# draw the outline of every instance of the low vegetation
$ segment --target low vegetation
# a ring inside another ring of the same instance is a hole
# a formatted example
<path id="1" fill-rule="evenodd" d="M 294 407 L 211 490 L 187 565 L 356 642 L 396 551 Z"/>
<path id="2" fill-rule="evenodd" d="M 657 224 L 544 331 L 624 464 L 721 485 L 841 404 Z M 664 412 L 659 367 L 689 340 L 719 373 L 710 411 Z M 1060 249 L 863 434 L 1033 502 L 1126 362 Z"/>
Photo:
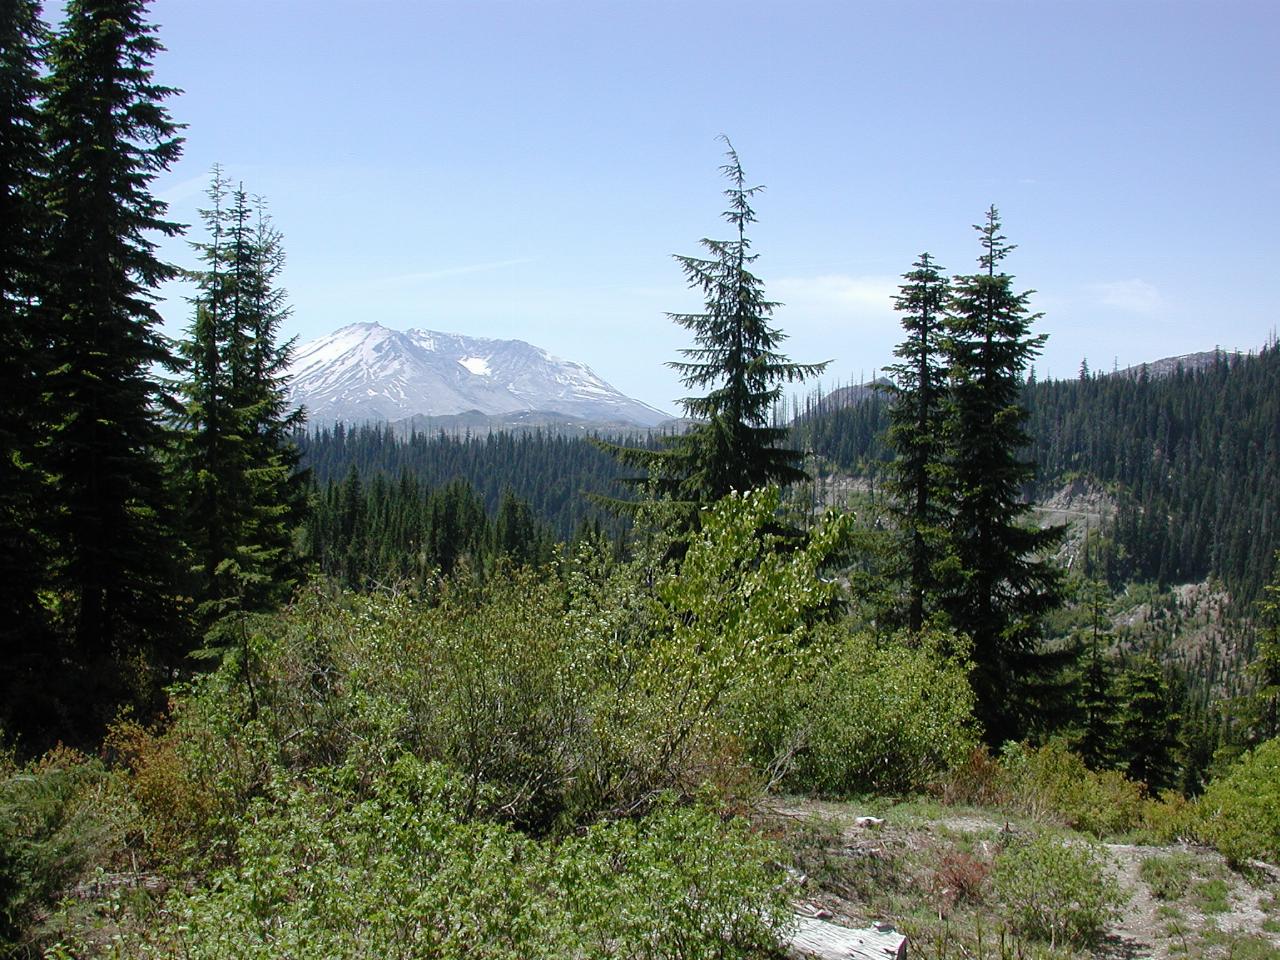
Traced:
<path id="1" fill-rule="evenodd" d="M 175 691 L 167 720 L 151 727 L 124 716 L 111 728 L 104 761 L 63 749 L 25 766 L 8 760 L 0 796 L 5 935 L 15 955 L 150 957 L 353 956 L 765 956 L 784 928 L 792 901 L 818 888 L 838 891 L 872 918 L 888 916 L 913 935 L 917 955 L 962 956 L 982 944 L 1070 957 L 1106 936 L 1128 896 L 1098 838 L 1212 840 L 1234 859 L 1271 855 L 1269 792 L 1278 784 L 1269 744 L 1245 757 L 1198 802 L 1153 799 L 1116 771 L 1092 772 L 1062 744 L 1011 745 L 995 758 L 976 743 L 964 661 L 940 654 L 941 639 L 874 643 L 832 614 L 823 564 L 845 536 L 836 517 L 786 556 L 768 541 L 777 497 L 766 493 L 728 498 L 707 515 L 675 577 L 661 547 L 624 565 L 587 546 L 550 576 L 516 570 L 481 583 L 455 577 L 426 594 L 304 592 L 283 615 L 246 622 L 247 642 L 212 672 Z M 972 808 L 989 826 L 977 834 L 868 834 L 870 843 L 815 855 L 831 841 L 762 815 L 758 801 L 771 784 L 808 795 L 934 794 L 914 821 L 944 824 Z M 1199 870 L 1185 854 L 1153 851 L 1137 874 L 1161 903 L 1189 902 L 1202 915 L 1226 909 L 1224 878 Z M 788 861 L 810 876 L 798 887 Z"/>
<path id="2" fill-rule="evenodd" d="M 1205 835 L 1234 862 L 1242 863 L 1255 858 L 1275 863 L 1280 862 L 1280 738 L 1267 742 L 1243 756 L 1225 776 L 1211 784 L 1199 802 Z"/>

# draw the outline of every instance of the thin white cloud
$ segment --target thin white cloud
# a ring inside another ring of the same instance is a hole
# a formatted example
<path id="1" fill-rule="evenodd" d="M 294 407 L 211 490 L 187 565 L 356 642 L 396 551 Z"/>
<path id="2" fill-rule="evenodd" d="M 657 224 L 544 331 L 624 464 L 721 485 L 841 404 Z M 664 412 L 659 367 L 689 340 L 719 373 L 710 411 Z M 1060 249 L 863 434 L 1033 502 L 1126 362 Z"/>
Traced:
<path id="1" fill-rule="evenodd" d="M 534 262 L 535 258 L 526 257 L 505 260 L 455 266 L 426 271 L 406 273 L 382 278 L 375 283 L 380 287 L 403 287 L 452 277 L 496 270 L 518 265 Z"/>
<path id="2" fill-rule="evenodd" d="M 1124 280 L 1093 284 L 1089 289 L 1098 302 L 1106 306 L 1129 312 L 1146 315 L 1155 314 L 1165 307 L 1165 300 L 1156 287 L 1146 281 L 1137 278 Z"/>
<path id="3" fill-rule="evenodd" d="M 202 195 L 208 187 L 211 175 L 206 172 L 168 185 L 157 193 L 158 198 L 170 205 L 178 205 L 191 198 Z"/>
<path id="4" fill-rule="evenodd" d="M 810 277 L 785 277 L 767 283 L 768 294 L 786 304 L 788 317 L 808 313 L 841 318 L 883 318 L 892 316 L 893 310 L 892 298 L 898 291 L 900 278 L 874 275 L 827 274 Z"/>

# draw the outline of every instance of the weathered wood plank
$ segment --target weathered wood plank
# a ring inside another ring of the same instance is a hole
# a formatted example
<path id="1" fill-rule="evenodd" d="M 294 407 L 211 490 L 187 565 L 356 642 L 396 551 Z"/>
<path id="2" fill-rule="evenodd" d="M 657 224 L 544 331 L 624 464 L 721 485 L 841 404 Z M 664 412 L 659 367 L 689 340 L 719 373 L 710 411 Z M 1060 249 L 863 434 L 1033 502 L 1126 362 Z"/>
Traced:
<path id="1" fill-rule="evenodd" d="M 785 945 L 791 958 L 815 958 L 819 960 L 906 960 L 906 937 L 887 925 L 860 929 L 853 929 L 812 917 L 796 916 Z"/>

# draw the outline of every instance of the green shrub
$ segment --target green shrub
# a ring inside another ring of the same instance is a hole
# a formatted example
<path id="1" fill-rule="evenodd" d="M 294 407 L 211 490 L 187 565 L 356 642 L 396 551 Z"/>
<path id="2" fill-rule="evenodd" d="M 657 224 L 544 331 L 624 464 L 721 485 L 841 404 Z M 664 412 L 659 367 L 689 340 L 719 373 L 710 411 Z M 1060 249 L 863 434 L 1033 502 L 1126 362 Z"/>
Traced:
<path id="1" fill-rule="evenodd" d="M 1141 809 L 1141 821 L 1138 833 L 1142 842 L 1157 844 L 1168 844 L 1187 840 L 1195 837 L 1197 833 L 1197 805 L 1180 794 L 1173 791 L 1165 791 L 1156 798 L 1144 798 Z"/>
<path id="2" fill-rule="evenodd" d="M 1196 885 L 1193 892 L 1196 905 L 1200 912 L 1204 914 L 1224 913 L 1230 909 L 1230 890 L 1226 882 L 1221 878 L 1211 878 Z"/>
<path id="3" fill-rule="evenodd" d="M 1235 864 L 1253 858 L 1280 863 L 1280 738 L 1266 742 L 1242 756 L 1226 776 L 1209 784 L 1198 804 L 1201 833 Z"/>
<path id="4" fill-rule="evenodd" d="M 250 637 L 242 652 L 190 688 L 169 731 L 123 730 L 118 739 L 160 838 L 171 825 L 179 843 L 202 848 L 241 818 L 249 801 L 279 776 L 288 781 L 312 767 L 348 765 L 371 784 L 402 751 L 457 769 L 468 784 L 473 818 L 496 817 L 537 832 L 643 807 L 665 789 L 691 796 L 710 781 L 728 796 L 753 793 L 794 727 L 796 693 L 822 646 L 818 628 L 836 605 L 840 587 L 817 573 L 843 534 L 839 517 L 814 530 L 805 545 L 786 552 L 769 527 L 778 503 L 776 490 L 728 498 L 707 512 L 678 572 L 647 555 L 631 564 L 605 566 L 577 556 L 553 576 L 512 570 L 486 580 L 443 583 L 428 602 L 389 593 L 355 596 L 307 590 L 275 624 Z"/>
<path id="5" fill-rule="evenodd" d="M 159 917 L 127 951 L 126 956 L 184 956 L 197 960 L 292 956 L 355 957 L 522 958 L 602 956 L 657 958 L 744 957 L 758 955 L 786 917 L 786 892 L 765 864 L 778 854 L 740 821 L 725 822 L 706 810 L 663 804 L 642 820 L 599 824 L 560 844 L 533 841 L 505 826 L 457 819 L 470 786 L 438 765 L 426 765 L 407 755 L 396 760 L 384 778 L 352 794 L 352 771 L 317 773 L 315 785 L 255 803 L 239 842 L 238 864 L 218 871 L 196 890 L 174 890 Z"/>
<path id="6" fill-rule="evenodd" d="M 0 773 L 0 951 L 32 937 L 30 926 L 82 877 L 89 867 L 107 855 L 120 841 L 110 799 L 105 796 L 109 783 L 100 763 L 72 750 L 56 748 L 39 760 L 21 767 L 8 763 Z"/>
<path id="7" fill-rule="evenodd" d="M 797 694 L 833 635 L 824 628 L 840 598 L 839 584 L 820 575 L 823 564 L 842 546 L 849 527 L 848 518 L 834 513 L 821 520 L 800 546 L 773 532 L 780 497 L 776 488 L 730 495 L 705 512 L 679 570 L 669 570 L 655 586 L 659 610 L 648 648 L 623 699 L 629 716 L 645 720 L 640 727 L 624 722 L 632 765 L 651 769 L 659 783 L 679 783 L 680 771 L 719 768 L 722 779 L 731 778 L 735 752 L 763 771 L 792 749 Z"/>
<path id="8" fill-rule="evenodd" d="M 1001 755 L 1001 765 L 1005 774 L 1006 793 L 1013 804 L 1032 817 L 1057 819 L 1075 829 L 1101 837 L 1131 830 L 1142 822 L 1144 788 L 1116 771 L 1090 771 L 1079 757 L 1058 740 L 1037 748 L 1015 743 L 1006 745 Z"/>
<path id="9" fill-rule="evenodd" d="M 997 760 L 992 758 L 986 746 L 979 744 L 971 749 L 966 757 L 945 771 L 929 785 L 930 789 L 945 805 L 956 805 L 996 806 L 1007 801 L 1005 772 Z"/>
<path id="10" fill-rule="evenodd" d="M 866 636 L 852 635 L 835 645 L 831 657 L 823 662 L 798 720 L 805 730 L 804 745 L 789 783 L 795 788 L 845 795 L 874 791 L 889 792 L 917 789 L 969 755 L 977 743 L 972 721 L 973 699 L 966 664 L 943 656 L 941 637 L 910 643 L 897 639 L 881 645 Z"/>
<path id="11" fill-rule="evenodd" d="M 1097 941 L 1107 924 L 1116 917 L 1125 900 L 1118 882 L 1107 870 L 1102 849 L 1095 844 L 1042 833 L 1027 841 L 1016 842 L 999 855 L 994 865 L 994 886 L 1006 920 L 1019 935 L 1048 941 L 1052 946 L 1069 944 L 1087 946 Z"/>

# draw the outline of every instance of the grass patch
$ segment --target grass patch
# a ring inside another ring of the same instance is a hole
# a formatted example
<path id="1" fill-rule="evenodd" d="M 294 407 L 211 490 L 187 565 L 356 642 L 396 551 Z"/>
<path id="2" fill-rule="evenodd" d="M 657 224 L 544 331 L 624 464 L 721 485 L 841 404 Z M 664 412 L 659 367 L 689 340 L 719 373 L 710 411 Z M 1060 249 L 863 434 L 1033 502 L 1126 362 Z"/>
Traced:
<path id="1" fill-rule="evenodd" d="M 1204 881 L 1196 885 L 1194 892 L 1196 906 L 1204 915 L 1224 913 L 1230 909 L 1229 894 L 1229 888 L 1226 882 L 1219 878 Z"/>
<path id="2" fill-rule="evenodd" d="M 1280 960 L 1280 950 L 1271 941 L 1264 937 L 1250 934 L 1229 933 L 1211 929 L 1203 932 L 1198 945 L 1207 954 L 1209 950 L 1214 950 L 1217 955 L 1226 957 L 1230 960 Z"/>
<path id="3" fill-rule="evenodd" d="M 1144 859 L 1139 868 L 1139 876 L 1148 886 L 1152 895 L 1159 900 L 1170 901 L 1181 899 L 1187 891 L 1192 881 L 1195 864 L 1194 858 L 1187 854 L 1172 854 L 1167 856 L 1155 856 Z"/>

